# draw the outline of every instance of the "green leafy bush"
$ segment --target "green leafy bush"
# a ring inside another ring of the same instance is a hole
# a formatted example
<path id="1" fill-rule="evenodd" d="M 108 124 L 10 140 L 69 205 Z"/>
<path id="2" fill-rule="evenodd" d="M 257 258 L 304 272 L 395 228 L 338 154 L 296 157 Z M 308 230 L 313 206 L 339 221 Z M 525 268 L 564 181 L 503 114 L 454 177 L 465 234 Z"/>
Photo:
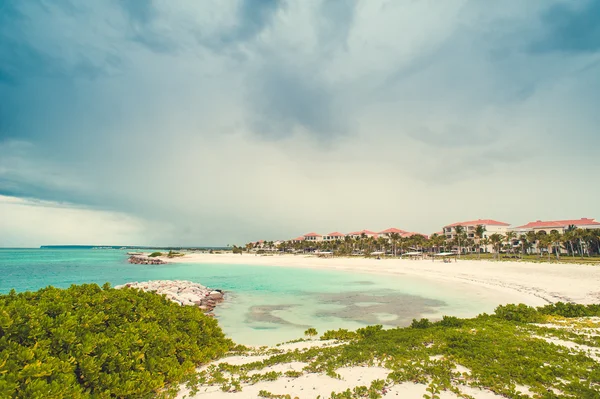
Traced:
<path id="1" fill-rule="evenodd" d="M 600 317 L 600 305 L 596 304 L 588 305 L 583 305 L 579 304 L 558 302 L 558 303 L 547 305 L 543 307 L 539 307 L 538 312 L 545 315 L 551 315 L 565 317 L 594 317 L 592 316 Z"/>
<path id="2" fill-rule="evenodd" d="M 107 284 L 102 288 L 94 284 L 69 287 L 65 290 L 49 287 L 36 292 L 14 293 L 0 296 L 0 398 L 143 398 L 152 397 L 187 376 L 200 364 L 219 357 L 232 347 L 232 342 L 225 338 L 216 321 L 195 307 L 179 306 L 158 295 L 130 289 L 115 290 Z"/>
<path id="3" fill-rule="evenodd" d="M 164 255 L 160 252 L 154 252 L 149 255 L 147 256 L 152 257 L 158 257 Z"/>
<path id="4" fill-rule="evenodd" d="M 494 313 L 498 317 L 505 320 L 526 323 L 534 323 L 543 321 L 543 316 L 539 313 L 537 309 L 523 304 L 513 305 L 515 304 L 504 305 L 506 306 L 501 305 L 496 308 Z"/>
<path id="5" fill-rule="evenodd" d="M 412 328 L 419 329 L 425 329 L 433 326 L 434 324 L 431 322 L 426 318 L 423 318 L 420 320 L 413 319 L 410 327 Z"/>
<path id="6" fill-rule="evenodd" d="M 346 329 L 339 329 L 337 330 L 329 330 L 324 333 L 321 337 L 321 340 L 336 340 L 345 341 L 354 339 L 356 337 L 356 333 L 352 331 L 350 331 Z"/>

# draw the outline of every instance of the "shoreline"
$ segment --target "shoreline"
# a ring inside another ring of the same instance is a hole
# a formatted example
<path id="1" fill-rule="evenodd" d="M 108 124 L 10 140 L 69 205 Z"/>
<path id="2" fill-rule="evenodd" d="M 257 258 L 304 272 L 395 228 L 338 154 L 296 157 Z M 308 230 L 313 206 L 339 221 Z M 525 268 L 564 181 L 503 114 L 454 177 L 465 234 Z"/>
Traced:
<path id="1" fill-rule="evenodd" d="M 570 302 L 584 304 L 600 303 L 600 267 L 575 264 L 562 264 L 507 261 L 498 262 L 483 260 L 461 260 L 449 263 L 392 258 L 385 258 L 380 260 L 368 258 L 320 258 L 308 255 L 275 255 L 269 256 L 249 255 L 189 253 L 182 257 L 173 258 L 161 257 L 166 263 L 207 264 L 228 264 L 256 266 L 306 268 L 311 269 L 398 276 L 408 275 L 429 280 L 445 282 L 454 282 L 465 288 L 492 290 L 497 294 L 506 295 L 505 303 L 523 303 L 533 306 L 559 302 Z"/>

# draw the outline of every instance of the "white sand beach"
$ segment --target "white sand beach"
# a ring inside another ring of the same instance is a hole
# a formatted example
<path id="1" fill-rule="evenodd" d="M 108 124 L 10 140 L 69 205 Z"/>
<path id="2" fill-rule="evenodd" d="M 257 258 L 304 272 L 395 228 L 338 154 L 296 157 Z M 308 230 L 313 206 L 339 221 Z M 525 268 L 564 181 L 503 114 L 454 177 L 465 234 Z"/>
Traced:
<path id="1" fill-rule="evenodd" d="M 275 255 L 271 256 L 220 254 L 187 254 L 184 258 L 164 259 L 169 262 L 184 262 L 189 263 L 259 265 L 263 266 L 309 268 L 401 276 L 416 276 L 437 281 L 453 282 L 462 289 L 482 293 L 486 299 L 496 299 L 499 303 L 524 303 L 534 306 L 563 301 L 587 304 L 600 302 L 600 267 L 572 264 L 532 263 L 525 262 L 463 261 L 444 263 L 440 261 L 397 259 L 327 258 L 299 255 Z M 195 395 L 183 386 L 177 398 L 257 398 L 261 390 L 277 394 L 290 394 L 292 398 L 328 398 L 332 391 L 339 392 L 360 385 L 368 385 L 374 380 L 380 379 L 385 380 L 390 370 L 379 367 L 349 367 L 338 370 L 341 380 L 317 373 L 308 373 L 296 378 L 282 377 L 274 381 L 264 381 L 251 385 L 245 385 L 240 392 L 223 392 L 218 386 L 203 386 Z M 400 397 L 408 399 L 421 399 L 426 392 L 426 385 L 407 382 L 387 388 L 384 397 Z M 477 399 L 492 399 L 502 397 L 490 391 L 461 385 L 460 392 Z M 266 356 L 236 356 L 219 360 L 232 364 L 241 364 L 263 360 Z M 301 371 L 305 364 L 298 362 L 273 366 L 262 371 Z M 314 341 L 296 344 L 286 344 L 277 348 L 286 350 L 305 349 L 313 345 L 323 345 L 323 342 Z M 455 393 L 444 391 L 438 396 L 442 399 L 459 398 Z M 529 397 L 528 387 L 516 388 Z"/>
<path id="2" fill-rule="evenodd" d="M 453 281 L 463 289 L 478 290 L 495 299 L 502 298 L 499 303 L 525 303 L 532 306 L 542 305 L 561 301 L 587 304 L 600 302 L 600 267 L 587 265 L 573 264 L 539 263 L 512 261 L 463 260 L 449 263 L 427 260 L 347 258 L 319 258 L 315 256 L 295 255 L 279 255 L 265 256 L 249 254 L 238 255 L 228 254 L 210 254 L 192 253 L 180 258 L 162 258 L 169 262 L 255 265 L 281 267 L 310 268 L 365 273 L 416 276 L 437 281 Z"/>

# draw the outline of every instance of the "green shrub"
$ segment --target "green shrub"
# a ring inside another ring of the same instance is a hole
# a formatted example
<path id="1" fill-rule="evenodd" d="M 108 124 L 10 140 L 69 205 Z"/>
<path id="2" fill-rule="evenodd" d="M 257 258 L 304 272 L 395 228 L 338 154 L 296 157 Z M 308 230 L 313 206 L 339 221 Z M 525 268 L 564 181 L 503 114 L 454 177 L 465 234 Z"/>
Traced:
<path id="1" fill-rule="evenodd" d="M 537 309 L 539 313 L 546 315 L 551 315 L 565 317 L 594 317 L 592 316 L 600 317 L 600 305 L 596 304 L 590 305 L 583 305 L 579 304 L 558 302 L 558 303 L 547 305 L 543 307 L 540 307 Z"/>
<path id="2" fill-rule="evenodd" d="M 433 322 L 432 324 L 427 318 L 423 318 L 420 320 L 413 319 L 410 327 L 412 328 L 419 329 L 425 329 L 430 327 L 433 326 Z"/>
<path id="3" fill-rule="evenodd" d="M 0 296 L 0 398 L 148 398 L 182 380 L 200 364 L 221 356 L 232 347 L 232 342 L 225 338 L 215 319 L 206 316 L 196 307 L 179 306 L 158 295 L 131 289 L 114 290 L 107 284 L 102 288 L 94 284 L 69 287 L 65 290 L 49 287 L 36 292 L 14 293 Z"/>
<path id="4" fill-rule="evenodd" d="M 339 329 L 337 330 L 331 330 L 327 331 L 321 336 L 321 340 L 338 340 L 345 341 L 354 339 L 356 337 L 356 333 L 352 331 L 350 331 L 346 329 Z"/>
<path id="5" fill-rule="evenodd" d="M 314 328 L 308 328 L 304 333 L 305 336 L 312 337 L 317 336 L 318 334 L 317 330 Z"/>
<path id="6" fill-rule="evenodd" d="M 160 252 L 154 252 L 150 254 L 149 257 L 158 257 L 164 255 Z"/>
<path id="7" fill-rule="evenodd" d="M 438 324 L 445 327 L 462 327 L 464 324 L 464 320 L 458 318 L 453 316 L 443 316 L 442 320 L 435 324 Z"/>
<path id="8" fill-rule="evenodd" d="M 539 313 L 537 309 L 523 304 L 516 305 L 512 304 L 503 306 L 503 305 L 498 306 L 495 310 L 495 315 L 500 318 L 505 320 L 526 323 L 535 323 L 543 321 L 543 315 Z"/>

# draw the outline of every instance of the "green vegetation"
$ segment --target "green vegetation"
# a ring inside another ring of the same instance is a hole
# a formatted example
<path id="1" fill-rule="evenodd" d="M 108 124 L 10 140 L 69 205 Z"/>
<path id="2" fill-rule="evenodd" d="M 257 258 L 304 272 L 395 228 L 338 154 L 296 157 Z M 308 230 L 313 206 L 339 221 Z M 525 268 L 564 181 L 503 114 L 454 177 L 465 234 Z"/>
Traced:
<path id="1" fill-rule="evenodd" d="M 160 252 L 154 252 L 149 255 L 147 256 L 152 257 L 159 257 L 164 255 Z"/>
<path id="2" fill-rule="evenodd" d="M 463 390 L 466 386 L 483 388 L 507 398 L 520 399 L 528 397 L 518 390 L 526 388 L 534 397 L 546 399 L 572 398 L 595 399 L 600 397 L 600 369 L 596 352 L 600 346 L 600 305 L 583 305 L 559 303 L 536 308 L 520 305 L 498 306 L 494 313 L 467 319 L 446 316 L 436 322 L 426 319 L 414 320 L 409 327 L 386 330 L 377 325 L 350 331 L 346 330 L 328 331 L 321 336 L 321 340 L 335 340 L 322 347 L 290 350 L 263 347 L 256 350 L 234 344 L 225 338 L 216 321 L 194 307 L 181 307 L 156 294 L 126 288 L 121 290 L 91 285 L 72 286 L 65 290 L 50 287 L 36 292 L 14 293 L 0 296 L 0 398 L 152 398 L 173 396 L 178 384 L 185 381 L 194 393 L 202 386 L 215 385 L 228 392 L 239 392 L 247 385 L 284 378 L 297 378 L 309 373 L 322 373 L 334 378 L 341 378 L 342 368 L 357 366 L 379 366 L 389 370 L 386 378 L 339 392 L 332 392 L 329 398 L 381 398 L 392 386 L 407 382 L 423 384 L 426 399 L 440 398 L 446 390 L 468 399 Z M 197 366 L 227 354 L 266 355 L 251 363 L 231 365 L 226 362 L 211 365 L 201 372 L 195 372 Z M 269 371 L 268 367 L 293 362 L 304 362 L 303 370 Z M 260 396 L 267 398 L 290 398 L 286 392 L 273 393 L 261 390 Z M 310 338 L 318 333 L 312 328 L 305 332 Z"/>
<path id="3" fill-rule="evenodd" d="M 225 338 L 216 321 L 195 307 L 179 306 L 158 295 L 131 289 L 113 290 L 107 283 L 102 287 L 92 284 L 71 287 L 65 290 L 51 287 L 34 292 L 14 293 L 0 296 L 0 398 L 148 398 L 160 395 L 168 396 L 173 385 L 185 379 L 199 365 L 221 356 L 233 346 L 232 342 Z"/>
<path id="4" fill-rule="evenodd" d="M 314 328 L 308 328 L 304 333 L 304 335 L 311 338 L 317 336 L 318 334 L 317 330 Z"/>
<path id="5" fill-rule="evenodd" d="M 389 256 L 400 256 L 405 253 L 419 251 L 426 257 L 439 253 L 452 251 L 462 259 L 522 260 L 536 262 L 559 262 L 593 264 L 600 265 L 600 229 L 582 229 L 570 225 L 562 234 L 557 230 L 533 232 L 518 235 L 511 230 L 504 235 L 495 233 L 485 238 L 485 227 L 480 225 L 468 231 L 462 226 L 456 226 L 451 239 L 442 234 L 434 234 L 428 237 L 418 234 L 403 236 L 397 233 L 391 233 L 388 237 L 380 236 L 376 238 L 363 234 L 357 237 L 347 236 L 340 240 L 320 241 L 289 241 L 278 243 L 271 241 L 262 241 L 245 244 L 245 249 L 260 254 L 276 252 L 312 253 L 319 251 L 331 252 L 336 256 L 369 256 L 374 252 L 382 252 Z"/>
<path id="6" fill-rule="evenodd" d="M 338 370 L 344 367 L 361 366 L 378 366 L 387 368 L 389 373 L 386 379 L 373 381 L 370 386 L 357 386 L 342 392 L 332 392 L 330 398 L 379 398 L 393 386 L 405 382 L 423 384 L 426 389 L 425 398 L 439 398 L 442 391 L 450 391 L 463 398 L 470 398 L 461 389 L 467 386 L 487 389 L 501 396 L 514 399 L 524 399 L 528 396 L 518 390 L 524 387 L 535 397 L 547 399 L 570 398 L 595 399 L 600 397 L 600 367 L 585 347 L 573 349 L 551 343 L 547 339 L 570 341 L 591 348 L 600 348 L 600 338 L 597 334 L 600 322 L 585 317 L 600 317 L 600 305 L 582 305 L 559 303 L 537 308 L 520 305 L 499 306 L 492 315 L 484 314 L 472 319 L 459 319 L 455 317 L 444 317 L 441 321 L 414 320 L 411 327 L 385 330 L 380 326 L 371 326 L 354 331 L 340 330 L 326 332 L 320 339 L 335 339 L 342 344 L 304 350 L 274 351 L 268 359 L 241 365 L 218 364 L 199 374 L 196 384 L 209 385 L 214 384 L 243 389 L 242 384 L 266 379 L 265 374 L 252 374 L 253 381 L 247 375 L 274 365 L 297 361 L 306 363 L 302 373 L 323 373 L 335 378 L 340 378 Z M 273 393 L 262 391 L 262 398 L 287 398 L 286 392 Z M 299 375 L 297 371 L 288 376 Z"/>
<path id="7" fill-rule="evenodd" d="M 183 253 L 178 252 L 170 250 L 167 255 L 168 258 L 182 257 L 186 255 Z"/>

